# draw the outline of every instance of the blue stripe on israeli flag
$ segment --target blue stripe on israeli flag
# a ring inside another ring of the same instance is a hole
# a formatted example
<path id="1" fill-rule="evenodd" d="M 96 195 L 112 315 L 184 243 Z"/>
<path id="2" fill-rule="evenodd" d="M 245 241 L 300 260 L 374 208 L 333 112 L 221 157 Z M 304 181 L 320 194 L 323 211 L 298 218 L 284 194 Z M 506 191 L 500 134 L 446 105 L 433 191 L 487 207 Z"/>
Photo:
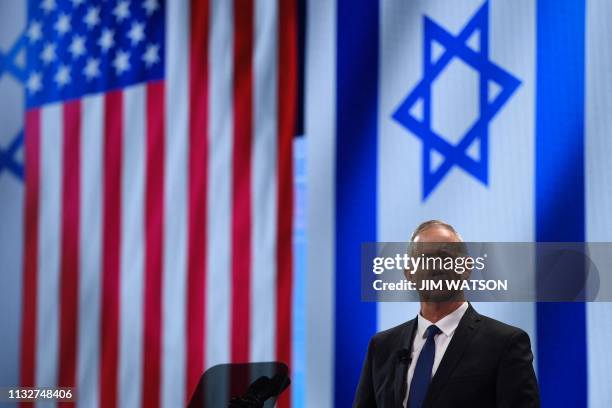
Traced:
<path id="1" fill-rule="evenodd" d="M 585 237 L 584 152 L 584 76 L 585 2 L 572 0 L 553 1 L 539 0 L 537 4 L 537 70 L 536 117 L 536 240 L 541 241 L 583 241 Z M 537 319 L 538 367 L 542 406 L 587 406 L 587 369 L 585 303 L 538 303 L 537 308 Z"/>
<path id="2" fill-rule="evenodd" d="M 335 386 L 334 406 L 346 407 L 351 405 L 368 342 L 376 327 L 376 304 L 361 302 L 359 268 L 361 242 L 376 241 L 377 171 L 378 85 L 379 37 L 378 33 L 379 17 L 378 1 L 358 0 L 338 0 L 337 59 L 336 176 L 336 237 L 335 344 L 334 348 L 335 362 L 334 382 Z"/>

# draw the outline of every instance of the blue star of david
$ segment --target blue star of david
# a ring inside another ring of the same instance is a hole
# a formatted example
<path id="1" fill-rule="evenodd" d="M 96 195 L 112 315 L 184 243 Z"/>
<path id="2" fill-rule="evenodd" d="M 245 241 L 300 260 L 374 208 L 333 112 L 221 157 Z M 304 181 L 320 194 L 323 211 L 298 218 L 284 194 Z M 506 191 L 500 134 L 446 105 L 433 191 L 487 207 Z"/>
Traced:
<path id="1" fill-rule="evenodd" d="M 455 164 L 483 184 L 488 186 L 488 124 L 508 100 L 520 84 L 519 80 L 489 60 L 488 27 L 488 2 L 485 2 L 466 24 L 456 37 L 424 15 L 424 39 L 423 78 L 408 95 L 393 114 L 392 118 L 398 122 L 422 141 L 422 170 L 423 174 L 422 199 L 426 200 Z M 432 129 L 431 122 L 431 88 L 436 79 L 453 58 L 459 58 L 479 73 L 479 116 L 456 145 L 450 143 Z M 438 168 L 432 169 L 431 154 L 434 150 L 444 158 Z M 444 47 L 443 53 L 436 59 L 432 58 L 432 47 L 434 41 Z M 478 50 L 471 49 L 467 42 L 477 30 L 479 34 Z M 469 147 L 478 140 L 479 155 L 477 160 L 467 154 Z M 499 91 L 493 99 L 489 100 L 489 86 L 490 80 L 498 86 Z M 419 118 L 411 112 L 416 103 L 422 103 L 422 113 Z"/>
<path id="2" fill-rule="evenodd" d="M 16 80 L 22 84 L 26 81 L 26 70 L 16 63 L 17 56 L 27 45 L 26 35 L 22 33 L 11 47 L 7 53 L 0 52 L 0 79 L 6 73 L 10 75 Z M 11 173 L 20 180 L 23 180 L 23 164 L 16 157 L 17 153 L 23 144 L 23 131 L 19 131 L 13 138 L 6 149 L 0 146 L 0 176 L 5 170 Z"/>

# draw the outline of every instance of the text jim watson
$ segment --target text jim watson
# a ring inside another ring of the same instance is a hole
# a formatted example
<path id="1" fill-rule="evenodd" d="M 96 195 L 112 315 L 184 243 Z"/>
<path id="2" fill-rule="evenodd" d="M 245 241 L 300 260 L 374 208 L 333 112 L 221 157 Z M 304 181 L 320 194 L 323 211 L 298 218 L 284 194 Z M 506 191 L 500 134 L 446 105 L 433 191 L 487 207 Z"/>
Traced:
<path id="1" fill-rule="evenodd" d="M 438 279 L 424 280 L 420 281 L 418 287 L 416 282 L 403 279 L 397 282 L 385 282 L 380 279 L 373 281 L 373 289 L 377 291 L 419 291 L 424 290 L 428 291 L 433 290 L 451 290 L 486 291 L 508 291 L 508 284 L 507 280 L 485 280 L 481 279 L 469 280 Z"/>

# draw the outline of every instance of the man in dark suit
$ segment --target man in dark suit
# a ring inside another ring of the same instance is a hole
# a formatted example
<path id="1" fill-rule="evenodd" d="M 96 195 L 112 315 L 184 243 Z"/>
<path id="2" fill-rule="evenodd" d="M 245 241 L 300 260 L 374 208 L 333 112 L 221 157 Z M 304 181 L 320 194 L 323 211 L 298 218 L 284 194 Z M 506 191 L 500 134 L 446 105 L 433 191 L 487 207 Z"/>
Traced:
<path id="1" fill-rule="evenodd" d="M 510 408 L 539 407 L 539 390 L 532 363 L 533 359 L 529 337 L 523 330 L 478 314 L 471 305 L 464 300 L 462 294 L 449 300 L 431 299 L 421 293 L 421 310 L 417 317 L 401 325 L 376 334 L 370 342 L 354 401 L 353 407 L 405 407 L 409 408 L 460 407 L 506 407 Z M 415 243 L 462 242 L 454 227 L 440 221 L 432 220 L 422 224 L 414 231 L 411 241 Z"/>

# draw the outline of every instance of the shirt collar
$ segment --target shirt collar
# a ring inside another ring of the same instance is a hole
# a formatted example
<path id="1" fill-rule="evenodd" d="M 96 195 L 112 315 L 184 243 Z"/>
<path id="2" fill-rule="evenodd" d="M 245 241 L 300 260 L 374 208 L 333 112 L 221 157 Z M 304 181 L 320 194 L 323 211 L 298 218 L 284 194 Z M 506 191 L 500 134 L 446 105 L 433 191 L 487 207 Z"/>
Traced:
<path id="1" fill-rule="evenodd" d="M 458 308 L 435 323 L 436 326 L 448 337 L 452 336 L 458 325 L 461 319 L 465 313 L 468 308 L 468 302 L 464 302 Z M 426 329 L 431 325 L 434 324 L 425 318 L 419 313 L 417 319 L 418 319 L 417 334 L 419 336 L 424 337 Z"/>

